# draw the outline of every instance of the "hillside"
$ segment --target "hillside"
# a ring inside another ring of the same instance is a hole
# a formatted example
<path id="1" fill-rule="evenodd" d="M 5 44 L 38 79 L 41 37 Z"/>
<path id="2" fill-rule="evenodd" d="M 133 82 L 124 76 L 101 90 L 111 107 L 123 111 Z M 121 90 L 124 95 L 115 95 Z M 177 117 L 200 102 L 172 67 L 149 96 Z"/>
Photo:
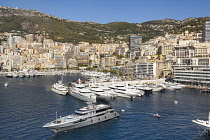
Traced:
<path id="1" fill-rule="evenodd" d="M 163 35 L 167 32 L 170 33 L 178 33 L 182 32 L 186 30 L 200 32 L 202 28 L 202 25 L 204 21 L 210 20 L 210 17 L 193 18 L 189 18 L 182 21 L 170 19 L 166 19 L 149 21 L 141 23 L 114 22 L 106 24 L 102 24 L 90 22 L 77 22 L 69 20 L 62 19 L 57 17 L 45 14 L 35 10 L 23 9 L 4 7 L 0 6 L 0 33 L 7 32 L 17 32 L 21 35 L 29 33 L 40 33 L 45 32 L 47 36 L 46 37 L 50 38 L 56 41 L 63 42 L 68 42 L 77 43 L 83 41 L 93 43 L 113 43 L 128 42 L 128 34 L 137 34 L 143 36 L 143 42 L 148 40 L 156 36 Z"/>

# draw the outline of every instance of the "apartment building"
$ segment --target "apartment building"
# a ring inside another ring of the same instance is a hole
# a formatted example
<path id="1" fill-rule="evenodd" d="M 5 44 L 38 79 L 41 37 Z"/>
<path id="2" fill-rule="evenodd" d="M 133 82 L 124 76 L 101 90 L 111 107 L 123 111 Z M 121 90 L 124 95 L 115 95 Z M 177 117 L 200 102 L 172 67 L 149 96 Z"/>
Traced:
<path id="1" fill-rule="evenodd" d="M 109 68 L 116 65 L 116 58 L 111 56 L 104 56 L 106 57 L 102 57 L 100 61 L 100 67 L 103 69 L 111 69 Z"/>
<path id="2" fill-rule="evenodd" d="M 142 36 L 132 35 L 130 35 L 129 38 L 129 50 L 132 51 L 138 51 L 139 50 L 142 43 Z"/>
<path id="3" fill-rule="evenodd" d="M 205 42 L 210 42 L 210 21 L 206 21 L 203 25 L 202 30 L 202 41 Z"/>
<path id="4" fill-rule="evenodd" d="M 134 66 L 134 78 L 139 79 L 147 79 L 156 78 L 156 63 L 135 63 Z"/>

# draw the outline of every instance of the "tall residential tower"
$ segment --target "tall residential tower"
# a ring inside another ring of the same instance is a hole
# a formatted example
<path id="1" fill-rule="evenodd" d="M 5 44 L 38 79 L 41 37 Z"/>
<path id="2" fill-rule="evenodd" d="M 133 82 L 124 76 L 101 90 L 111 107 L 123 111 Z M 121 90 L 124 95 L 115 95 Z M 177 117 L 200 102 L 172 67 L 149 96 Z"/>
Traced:
<path id="1" fill-rule="evenodd" d="M 210 44 L 210 21 L 206 21 L 203 25 L 202 32 L 202 41 L 205 42 L 209 42 Z"/>
<path id="2" fill-rule="evenodd" d="M 130 35 L 129 38 L 129 50 L 132 51 L 138 51 L 139 50 L 142 43 L 142 36 Z"/>

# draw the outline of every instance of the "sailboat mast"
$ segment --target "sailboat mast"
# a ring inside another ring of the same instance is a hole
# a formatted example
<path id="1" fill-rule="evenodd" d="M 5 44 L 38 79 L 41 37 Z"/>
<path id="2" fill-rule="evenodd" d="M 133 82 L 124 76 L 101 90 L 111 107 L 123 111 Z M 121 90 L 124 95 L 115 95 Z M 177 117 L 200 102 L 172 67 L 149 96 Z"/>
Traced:
<path id="1" fill-rule="evenodd" d="M 61 81 L 63 84 L 63 75 L 62 73 Z"/>
<path id="2" fill-rule="evenodd" d="M 209 121 L 208 119 L 210 125 L 210 111 L 209 113 Z"/>
<path id="3" fill-rule="evenodd" d="M 56 123 L 57 121 L 57 110 L 56 112 Z"/>

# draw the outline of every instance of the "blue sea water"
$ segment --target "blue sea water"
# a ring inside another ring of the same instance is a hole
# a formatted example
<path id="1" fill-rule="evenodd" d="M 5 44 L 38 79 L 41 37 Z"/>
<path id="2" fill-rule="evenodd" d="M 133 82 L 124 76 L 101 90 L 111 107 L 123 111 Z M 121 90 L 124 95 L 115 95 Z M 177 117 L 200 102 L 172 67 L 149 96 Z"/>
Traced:
<path id="1" fill-rule="evenodd" d="M 0 79 L 0 140 L 7 140 L 72 140 L 123 140 L 178 140 L 205 140 L 210 139 L 210 136 L 204 135 L 200 136 L 197 125 L 191 122 L 194 119 L 200 119 L 207 120 L 210 109 L 210 94 L 206 93 L 202 93 L 197 90 L 192 90 L 185 88 L 175 91 L 168 91 L 146 95 L 142 98 L 137 98 L 133 100 L 125 98 L 117 98 L 109 102 L 109 103 L 114 109 L 120 113 L 120 117 L 115 119 L 89 126 L 65 132 L 55 133 L 42 127 L 46 123 L 55 119 L 57 110 L 59 116 L 65 116 L 72 113 L 78 108 L 87 105 L 84 103 L 69 95 L 65 96 L 58 95 L 50 90 L 52 85 L 59 80 L 62 76 L 46 76 L 30 78 L 8 78 L 1 76 Z M 77 80 L 79 76 L 70 76 L 66 75 L 63 82 L 67 85 L 71 81 Z M 162 118 L 157 118 L 153 116 L 155 113 L 159 113 Z M 9 86 L 4 88 L 4 82 L 8 82 Z M 173 104 L 176 99 L 179 104 Z M 121 113 L 121 109 L 126 110 Z M 99 100 L 98 103 L 102 103 Z"/>

